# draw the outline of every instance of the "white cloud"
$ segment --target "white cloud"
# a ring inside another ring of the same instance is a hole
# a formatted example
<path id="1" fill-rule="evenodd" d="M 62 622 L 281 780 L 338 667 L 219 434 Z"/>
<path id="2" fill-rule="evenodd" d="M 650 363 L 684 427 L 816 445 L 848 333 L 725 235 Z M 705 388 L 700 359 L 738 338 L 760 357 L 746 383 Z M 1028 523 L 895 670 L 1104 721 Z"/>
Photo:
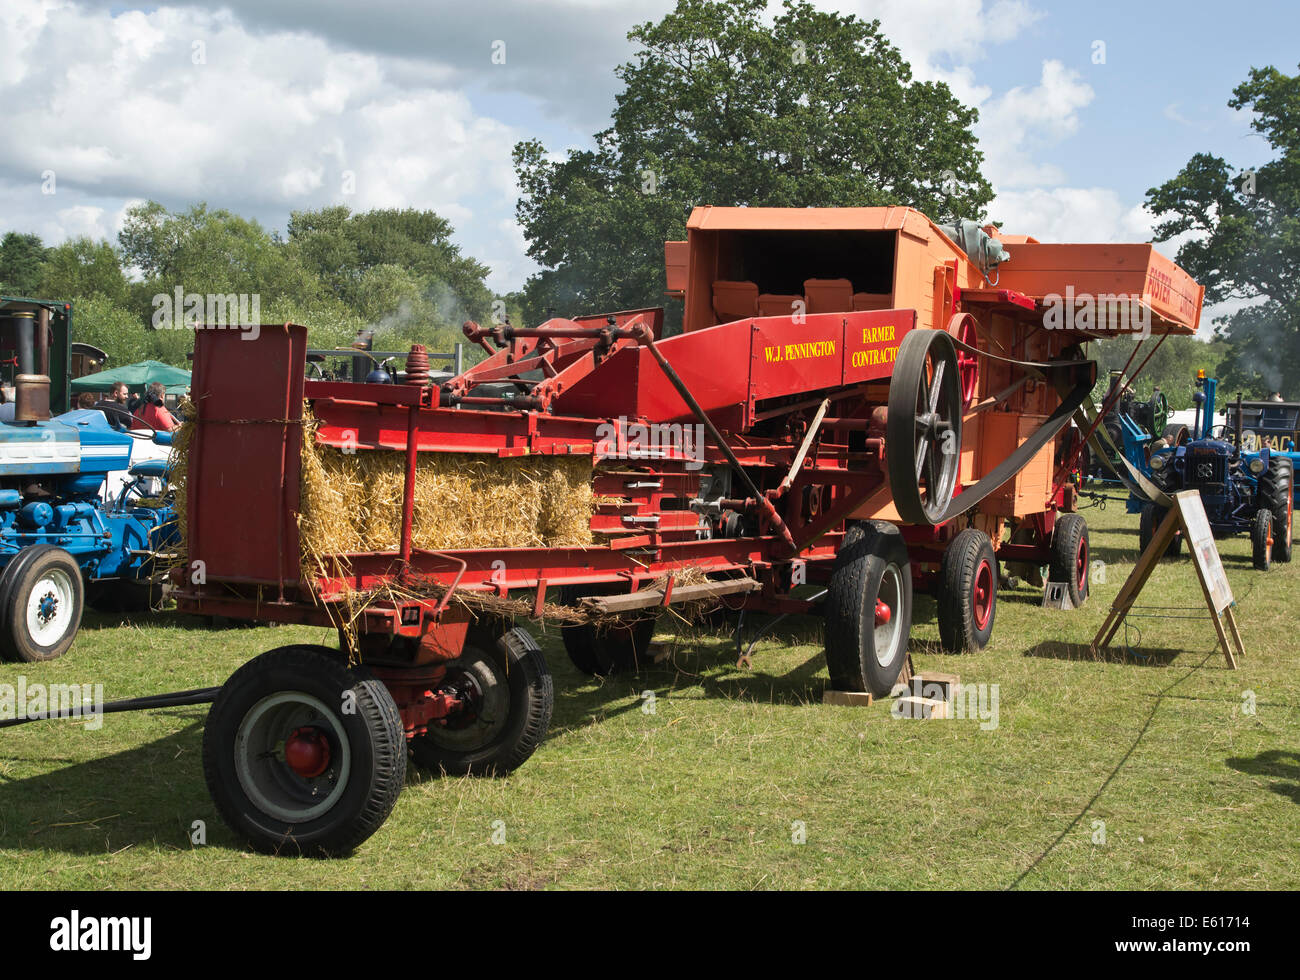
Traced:
<path id="1" fill-rule="evenodd" d="M 1077 132 L 1080 125 L 1079 112 L 1093 101 L 1094 90 L 1074 71 L 1054 59 L 1042 62 L 1039 83 L 1030 87 L 1015 87 L 981 107 L 981 117 L 977 129 L 986 158 L 986 174 L 997 187 L 1020 187 L 1061 183 L 1066 177 L 1058 167 L 1035 162 L 1033 152 L 1057 144 Z"/>
<path id="2" fill-rule="evenodd" d="M 0 142 L 0 202 L 8 227 L 21 218 L 51 242 L 79 234 L 113 237 L 118 201 L 149 196 L 176 207 L 200 200 L 280 224 L 291 210 L 343 203 L 359 210 L 382 207 L 432 208 L 453 222 L 465 253 L 476 255 L 481 244 L 471 220 L 477 211 L 508 212 L 517 196 L 509 151 L 522 132 L 474 111 L 465 95 L 452 87 L 402 86 L 389 78 L 389 59 L 339 50 L 320 38 L 294 31 L 251 33 L 229 13 L 170 8 L 117 15 L 38 0 L 5 0 L 3 26 L 23 31 L 0 76 L 7 130 L 25 136 Z M 28 57 L 33 47 L 77 53 L 60 72 Z M 58 192 L 41 195 L 39 174 L 53 169 Z M 193 63 L 195 38 L 204 39 L 206 63 Z M 344 177 L 350 172 L 356 192 L 344 195 Z M 494 286 L 515 286 L 493 274 Z"/>
<path id="3" fill-rule="evenodd" d="M 1151 217 L 1142 207 L 1126 204 L 1114 190 L 1100 187 L 1082 188 L 1059 187 L 1006 191 L 1000 192 L 990 209 L 991 218 L 1003 223 L 1004 231 L 1015 234 L 1028 234 L 1044 242 L 1083 242 L 1144 241 L 1150 238 Z"/>

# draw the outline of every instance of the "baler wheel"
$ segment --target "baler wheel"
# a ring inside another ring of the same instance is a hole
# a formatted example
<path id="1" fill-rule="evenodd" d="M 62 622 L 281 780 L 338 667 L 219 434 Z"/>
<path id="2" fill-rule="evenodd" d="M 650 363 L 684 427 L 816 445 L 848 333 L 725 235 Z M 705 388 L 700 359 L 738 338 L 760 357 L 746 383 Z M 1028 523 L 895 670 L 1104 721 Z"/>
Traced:
<path id="1" fill-rule="evenodd" d="M 561 638 L 571 661 L 578 670 L 590 676 L 606 676 L 613 673 L 634 673 L 644 664 L 648 664 L 648 653 L 655 629 L 655 616 L 644 614 L 627 617 L 625 621 L 609 625 L 580 624 L 561 628 Z M 572 606 L 583 596 L 612 593 L 594 586 L 564 586 L 561 591 L 561 603 Z"/>
<path id="2" fill-rule="evenodd" d="M 1049 581 L 1068 583 L 1068 592 L 1072 605 L 1077 608 L 1085 602 L 1089 593 L 1089 571 L 1090 557 L 1089 537 L 1086 521 L 1080 514 L 1063 514 L 1056 519 L 1051 545 L 1051 559 L 1049 563 Z"/>
<path id="3" fill-rule="evenodd" d="M 404 785 L 407 755 L 405 734 L 400 714 L 387 688 L 364 668 L 350 668 L 338 651 L 304 645 L 275 648 L 244 664 L 223 685 L 209 713 L 203 739 L 203 768 L 210 794 L 223 820 L 258 851 L 329 856 L 346 854 L 372 835 L 388 818 Z"/>
<path id="4" fill-rule="evenodd" d="M 885 450 L 892 497 L 903 523 L 928 526 L 941 523 L 956 486 L 962 439 L 962 395 L 955 344 L 945 331 L 912 329 L 902 340 L 890 381 Z"/>
<path id="5" fill-rule="evenodd" d="M 1140 552 L 1144 552 L 1167 514 L 1167 509 L 1153 503 L 1148 503 L 1143 506 L 1139 521 L 1139 538 Z M 1180 554 L 1182 539 L 1182 532 L 1180 527 L 1175 533 L 1173 538 L 1162 557 L 1176 557 Z"/>
<path id="6" fill-rule="evenodd" d="M 1251 533 L 1253 565 L 1256 570 L 1268 571 L 1271 566 L 1274 528 L 1272 512 L 1264 507 L 1256 511 L 1251 526 Z"/>
<path id="7" fill-rule="evenodd" d="M 946 548 L 940 568 L 936 598 L 938 623 L 942 647 L 947 653 L 958 653 L 979 650 L 986 646 L 992 634 L 996 609 L 998 566 L 991 540 L 982 530 L 968 527 L 959 533 Z"/>
<path id="8" fill-rule="evenodd" d="M 827 664 L 833 690 L 867 692 L 879 697 L 889 695 L 906 661 L 912 614 L 912 580 L 906 546 L 897 527 L 884 522 L 870 522 L 852 526 L 842 541 L 830 579 L 824 605 L 824 635 Z"/>
<path id="9" fill-rule="evenodd" d="M 65 653 L 72 643 L 80 627 L 84 604 L 84 587 L 81 570 L 74 558 L 64 550 L 48 545 L 35 545 L 24 549 L 10 562 L 0 580 L 0 656 L 9 661 L 38 662 L 53 660 Z"/>
<path id="10" fill-rule="evenodd" d="M 472 627 L 460 657 L 447 663 L 447 681 L 464 692 L 469 701 L 467 710 L 447 718 L 447 725 L 429 725 L 428 733 L 409 740 L 411 756 L 416 765 L 431 772 L 462 776 L 505 776 L 527 760 L 545 738 L 554 706 L 554 684 L 541 650 L 527 632 L 517 627 L 502 633 L 476 624 Z"/>

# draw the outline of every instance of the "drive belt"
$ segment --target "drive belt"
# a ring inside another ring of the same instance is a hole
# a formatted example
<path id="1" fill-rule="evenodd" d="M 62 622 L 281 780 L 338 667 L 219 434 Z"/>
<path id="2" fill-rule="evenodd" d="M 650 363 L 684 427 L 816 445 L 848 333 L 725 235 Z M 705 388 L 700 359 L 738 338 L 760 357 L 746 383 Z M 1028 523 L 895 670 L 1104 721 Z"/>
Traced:
<path id="1" fill-rule="evenodd" d="M 945 522 L 971 509 L 1010 480 L 1051 440 L 1063 429 L 1086 402 L 1095 384 L 1096 363 L 1088 360 L 1066 360 L 1046 362 L 1023 361 L 991 354 L 953 339 L 957 347 L 981 357 L 1017 366 L 1051 382 L 1061 396 L 1061 403 L 1016 450 L 977 482 L 954 495 L 936 524 Z M 1066 388 L 1081 370 L 1085 376 L 1072 387 Z"/>

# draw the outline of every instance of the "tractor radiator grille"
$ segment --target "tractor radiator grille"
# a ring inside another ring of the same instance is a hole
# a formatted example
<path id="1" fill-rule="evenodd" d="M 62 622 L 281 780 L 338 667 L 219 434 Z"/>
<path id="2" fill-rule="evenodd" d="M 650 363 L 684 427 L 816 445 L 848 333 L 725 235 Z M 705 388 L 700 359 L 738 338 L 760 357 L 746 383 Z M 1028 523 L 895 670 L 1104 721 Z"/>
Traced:
<path id="1" fill-rule="evenodd" d="M 1190 454 L 1187 463 L 1185 478 L 1188 485 L 1192 487 L 1209 486 L 1221 486 L 1225 483 L 1227 458 L 1211 452 L 1202 454 Z"/>

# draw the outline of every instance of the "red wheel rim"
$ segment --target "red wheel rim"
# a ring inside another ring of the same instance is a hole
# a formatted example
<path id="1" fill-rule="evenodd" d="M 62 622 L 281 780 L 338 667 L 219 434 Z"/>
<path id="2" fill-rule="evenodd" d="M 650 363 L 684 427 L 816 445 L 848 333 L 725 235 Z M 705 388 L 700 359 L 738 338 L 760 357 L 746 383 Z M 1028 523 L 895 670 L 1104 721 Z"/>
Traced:
<path id="1" fill-rule="evenodd" d="M 975 397 L 978 380 L 978 358 L 973 354 L 958 347 L 957 352 L 957 361 L 963 411 L 969 409 Z M 978 339 L 974 318 L 968 314 L 959 315 L 961 322 L 954 334 L 957 340 L 971 347 L 976 347 Z"/>
<path id="2" fill-rule="evenodd" d="M 976 627 L 981 631 L 986 628 L 991 617 L 993 605 L 993 575 L 991 565 L 985 560 L 978 566 L 974 579 L 972 591 L 972 608 Z"/>
<path id="3" fill-rule="evenodd" d="M 1086 539 L 1081 537 L 1076 558 L 1076 566 L 1077 584 L 1078 590 L 1082 593 L 1086 586 L 1088 570 L 1088 548 Z"/>

